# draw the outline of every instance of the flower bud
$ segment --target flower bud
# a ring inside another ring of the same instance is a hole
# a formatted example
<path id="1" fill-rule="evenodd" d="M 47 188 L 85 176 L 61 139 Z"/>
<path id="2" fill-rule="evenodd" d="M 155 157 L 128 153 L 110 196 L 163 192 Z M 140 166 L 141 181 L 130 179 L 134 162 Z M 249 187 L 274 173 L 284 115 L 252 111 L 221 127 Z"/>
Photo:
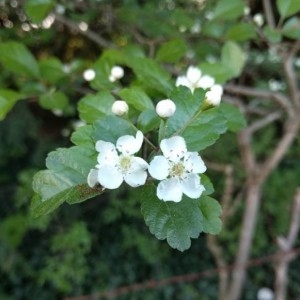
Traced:
<path id="1" fill-rule="evenodd" d="M 220 104 L 222 95 L 223 93 L 223 88 L 221 85 L 215 84 L 217 85 L 213 85 L 209 91 L 205 93 L 205 99 L 206 103 L 210 105 L 217 106 Z"/>
<path id="2" fill-rule="evenodd" d="M 110 81 L 113 82 L 123 77 L 124 75 L 124 69 L 122 67 L 118 66 L 113 66 L 115 67 L 112 67 L 109 78 Z"/>
<path id="3" fill-rule="evenodd" d="M 118 116 L 122 116 L 127 113 L 129 108 L 127 103 L 126 102 L 121 100 L 118 100 L 114 102 L 112 106 L 112 113 Z"/>
<path id="4" fill-rule="evenodd" d="M 173 101 L 169 99 L 165 99 L 158 102 L 156 106 L 156 113 L 162 118 L 167 118 L 173 116 L 176 110 L 176 106 L 174 102 Z"/>

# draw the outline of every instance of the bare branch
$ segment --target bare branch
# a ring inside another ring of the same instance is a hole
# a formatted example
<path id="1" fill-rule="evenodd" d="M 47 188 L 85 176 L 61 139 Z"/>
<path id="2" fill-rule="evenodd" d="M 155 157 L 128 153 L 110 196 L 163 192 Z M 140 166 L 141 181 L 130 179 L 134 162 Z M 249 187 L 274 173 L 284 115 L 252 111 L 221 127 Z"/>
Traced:
<path id="1" fill-rule="evenodd" d="M 274 16 L 271 3 L 270 0 L 263 0 L 263 6 L 267 22 L 267 23 L 271 29 L 274 29 L 275 27 L 275 23 Z"/>
<path id="2" fill-rule="evenodd" d="M 102 48 L 117 48 L 114 44 L 100 36 L 100 35 L 88 29 L 84 31 L 80 29 L 78 24 L 70 20 L 59 14 L 55 14 L 55 20 L 69 28 L 72 31 L 76 31 L 74 32 L 79 33 L 95 43 Z"/>
<path id="3" fill-rule="evenodd" d="M 261 90 L 254 88 L 242 86 L 237 86 L 229 84 L 225 86 L 225 91 L 231 94 L 236 94 L 250 97 L 254 97 L 262 99 L 274 100 L 275 101 L 286 111 L 289 116 L 294 116 L 295 113 L 288 97 L 287 97 L 281 93 L 277 92 L 273 92 L 269 91 Z"/>
<path id="4" fill-rule="evenodd" d="M 267 126 L 277 120 L 281 118 L 282 114 L 279 112 L 274 112 L 269 114 L 265 117 L 256 121 L 250 125 L 247 129 L 249 134 L 253 134 L 254 132 L 259 130 Z"/>

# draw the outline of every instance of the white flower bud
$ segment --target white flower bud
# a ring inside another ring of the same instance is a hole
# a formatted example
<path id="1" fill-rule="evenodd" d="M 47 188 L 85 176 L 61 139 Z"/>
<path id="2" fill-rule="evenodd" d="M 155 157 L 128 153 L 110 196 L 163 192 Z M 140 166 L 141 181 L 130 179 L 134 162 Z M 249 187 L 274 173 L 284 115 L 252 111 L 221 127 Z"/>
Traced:
<path id="1" fill-rule="evenodd" d="M 126 102 L 121 100 L 118 100 L 114 102 L 112 106 L 112 113 L 118 116 L 122 116 L 127 113 L 129 108 L 127 103 Z"/>
<path id="2" fill-rule="evenodd" d="M 162 118 L 166 118 L 170 117 L 174 114 L 176 110 L 176 106 L 174 102 L 173 101 L 169 99 L 165 99 L 158 102 L 156 106 L 156 113 Z"/>
<path id="3" fill-rule="evenodd" d="M 113 68 L 112 66 L 111 72 L 109 76 L 109 80 L 112 82 L 113 82 L 123 77 L 124 75 L 124 69 L 122 67 L 118 66 L 114 66 Z"/>
<path id="4" fill-rule="evenodd" d="M 257 298 L 259 300 L 273 300 L 274 298 L 274 292 L 269 288 L 265 287 L 258 289 Z"/>
<path id="5" fill-rule="evenodd" d="M 223 88 L 221 85 L 215 84 L 217 85 L 213 85 L 209 91 L 205 93 L 205 101 L 210 105 L 217 106 L 220 104 L 222 95 L 223 93 Z"/>

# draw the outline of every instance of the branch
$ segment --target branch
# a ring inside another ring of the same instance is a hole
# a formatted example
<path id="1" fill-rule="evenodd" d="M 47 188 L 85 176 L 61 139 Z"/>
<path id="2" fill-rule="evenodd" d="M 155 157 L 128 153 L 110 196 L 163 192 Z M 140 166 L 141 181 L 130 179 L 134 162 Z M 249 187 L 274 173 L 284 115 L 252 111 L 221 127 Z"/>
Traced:
<path id="1" fill-rule="evenodd" d="M 281 118 L 281 113 L 279 112 L 274 112 L 269 114 L 264 118 L 260 119 L 251 124 L 247 129 L 248 133 L 251 135 L 256 131 L 257 131 L 267 126 L 271 123 Z"/>
<path id="2" fill-rule="evenodd" d="M 242 86 L 237 86 L 229 84 L 225 86 L 225 91 L 231 94 L 236 94 L 246 96 L 259 98 L 264 99 L 273 100 L 277 102 L 287 113 L 290 116 L 294 116 L 295 113 L 293 108 L 290 102 L 288 97 L 287 97 L 281 93 L 277 92 L 273 92 L 269 91 L 261 90 L 254 88 Z"/>
<path id="3" fill-rule="evenodd" d="M 270 0 L 263 0 L 263 6 L 266 17 L 267 23 L 271 29 L 274 29 L 275 27 L 275 23 L 273 11 L 272 6 L 270 2 Z"/>
<path id="4" fill-rule="evenodd" d="M 55 20 L 69 28 L 72 31 L 74 31 L 79 33 L 95 43 L 102 48 L 117 48 L 114 44 L 100 36 L 100 35 L 88 29 L 84 31 L 80 29 L 79 25 L 76 23 L 70 20 L 59 14 L 55 14 Z"/>
<path id="5" fill-rule="evenodd" d="M 287 280 L 288 267 L 291 260 L 295 258 L 295 256 L 291 254 L 292 255 L 284 255 L 289 252 L 294 246 L 299 232 L 300 226 L 300 188 L 298 188 L 296 192 L 294 197 L 292 213 L 290 225 L 288 234 L 286 238 L 282 237 L 277 237 L 277 242 L 280 249 L 279 253 L 279 257 L 275 269 L 276 276 L 275 285 L 275 290 L 276 300 L 283 300 L 286 298 Z"/>

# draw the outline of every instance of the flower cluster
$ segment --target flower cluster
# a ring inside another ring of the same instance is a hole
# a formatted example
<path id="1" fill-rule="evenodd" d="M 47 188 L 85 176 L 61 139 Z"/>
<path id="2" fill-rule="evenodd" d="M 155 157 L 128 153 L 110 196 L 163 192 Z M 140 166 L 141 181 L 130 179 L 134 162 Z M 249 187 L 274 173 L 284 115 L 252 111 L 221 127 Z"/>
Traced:
<path id="1" fill-rule="evenodd" d="M 109 81 L 113 82 L 117 81 L 117 80 L 122 78 L 124 75 L 124 69 L 122 67 L 118 66 L 113 66 L 110 72 L 109 79 Z"/>
<path id="2" fill-rule="evenodd" d="M 215 79 L 208 75 L 203 74 L 201 70 L 194 66 L 190 66 L 187 70 L 186 76 L 179 76 L 176 81 L 176 86 L 185 86 L 189 88 L 193 93 L 196 88 L 202 88 L 208 90 L 205 95 L 206 100 L 208 104 L 215 106 L 220 104 L 221 99 L 223 92 L 223 87 L 220 85 L 215 83 Z"/>
<path id="3" fill-rule="evenodd" d="M 99 153 L 97 159 L 98 164 L 89 173 L 87 178 L 88 186 L 93 187 L 99 183 L 105 188 L 110 189 L 114 189 L 119 188 L 123 181 L 132 187 L 137 187 L 145 184 L 147 177 L 147 169 L 151 177 L 160 181 L 157 187 L 157 197 L 164 201 L 172 201 L 177 202 L 181 201 L 183 194 L 191 198 L 196 199 L 200 197 L 205 188 L 201 185 L 200 178 L 198 174 L 206 172 L 206 167 L 203 161 L 197 152 L 188 152 L 185 141 L 181 136 L 174 136 L 167 139 L 163 139 L 159 145 L 163 155 L 156 155 L 149 164 L 143 159 L 134 155 L 140 150 L 143 140 L 143 133 L 137 130 L 136 137 L 127 135 L 120 137 L 117 141 L 116 146 L 112 143 L 100 140 L 96 144 L 96 149 Z"/>

